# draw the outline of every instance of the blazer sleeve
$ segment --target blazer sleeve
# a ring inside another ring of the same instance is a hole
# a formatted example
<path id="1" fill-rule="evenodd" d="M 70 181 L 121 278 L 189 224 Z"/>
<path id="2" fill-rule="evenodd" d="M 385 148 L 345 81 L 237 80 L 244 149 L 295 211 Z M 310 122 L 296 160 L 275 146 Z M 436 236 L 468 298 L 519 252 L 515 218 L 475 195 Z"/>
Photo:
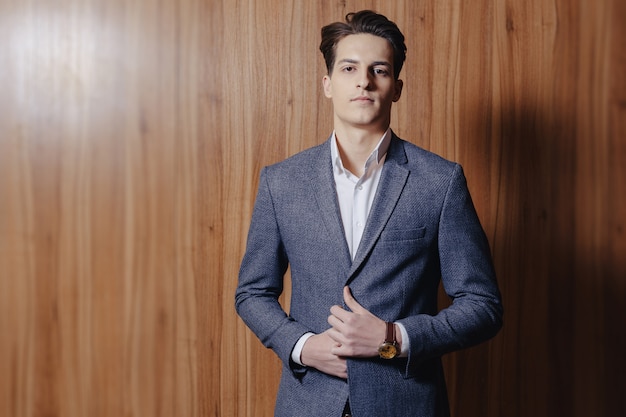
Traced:
<path id="1" fill-rule="evenodd" d="M 268 167 L 261 171 L 259 187 L 248 234 L 247 245 L 240 269 L 238 285 L 235 295 L 235 309 L 246 324 L 267 348 L 271 348 L 285 364 L 289 366 L 291 353 L 297 340 L 309 330 L 287 315 L 278 300 L 283 291 L 283 279 L 288 266 L 288 261 L 277 222 L 270 188 L 268 184 Z"/>
<path id="2" fill-rule="evenodd" d="M 438 247 L 441 277 L 444 289 L 452 301 L 451 305 L 434 315 L 422 314 L 399 320 L 405 327 L 410 339 L 409 361 L 407 370 L 425 360 L 480 343 L 494 336 L 501 329 L 503 311 L 488 242 L 480 223 L 470 196 L 461 166 L 457 164 L 453 171 L 440 215 L 438 234 Z"/>

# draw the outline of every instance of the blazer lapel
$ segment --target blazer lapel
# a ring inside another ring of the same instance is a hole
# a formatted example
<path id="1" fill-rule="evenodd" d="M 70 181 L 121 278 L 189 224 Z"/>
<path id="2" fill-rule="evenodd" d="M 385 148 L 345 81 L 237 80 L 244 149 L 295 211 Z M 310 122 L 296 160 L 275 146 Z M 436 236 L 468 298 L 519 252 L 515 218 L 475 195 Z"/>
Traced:
<path id="1" fill-rule="evenodd" d="M 394 133 L 386 158 L 374 201 L 370 211 L 364 232 L 354 260 L 347 276 L 349 280 L 359 268 L 372 249 L 386 225 L 401 195 L 406 183 L 409 174 L 409 170 L 403 166 L 407 163 L 407 158 L 401 142 Z"/>
<path id="2" fill-rule="evenodd" d="M 320 151 L 317 156 L 312 161 L 311 168 L 311 182 L 313 190 L 318 206 L 320 209 L 322 219 L 330 235 L 332 241 L 337 242 L 337 251 L 348 269 L 351 261 L 348 245 L 346 241 L 337 197 L 330 151 L 330 140 L 328 140 L 319 147 Z"/>

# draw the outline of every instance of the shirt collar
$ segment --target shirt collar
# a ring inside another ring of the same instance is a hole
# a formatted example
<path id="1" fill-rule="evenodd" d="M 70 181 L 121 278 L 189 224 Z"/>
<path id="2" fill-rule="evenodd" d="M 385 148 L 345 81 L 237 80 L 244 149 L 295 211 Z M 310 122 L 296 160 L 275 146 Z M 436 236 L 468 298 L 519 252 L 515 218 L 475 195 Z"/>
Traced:
<path id="1" fill-rule="evenodd" d="M 388 128 L 381 138 L 376 146 L 368 158 L 365 164 L 366 169 L 374 161 L 380 163 L 382 159 L 386 154 L 389 148 L 392 136 L 390 127 Z M 348 172 L 344 167 L 339 154 L 335 132 L 333 131 L 331 138 L 331 159 L 333 163 L 333 167 L 336 173 L 340 174 L 344 172 Z"/>

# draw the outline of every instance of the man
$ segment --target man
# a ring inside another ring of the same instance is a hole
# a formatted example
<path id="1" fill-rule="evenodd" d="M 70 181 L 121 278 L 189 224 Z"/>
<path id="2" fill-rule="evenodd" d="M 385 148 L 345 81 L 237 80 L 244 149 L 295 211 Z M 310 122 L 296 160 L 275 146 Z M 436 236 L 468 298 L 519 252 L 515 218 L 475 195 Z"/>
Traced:
<path id="1" fill-rule="evenodd" d="M 398 138 L 389 128 L 392 104 L 400 98 L 403 82 L 398 78 L 406 55 L 405 38 L 394 23 L 370 10 L 346 15 L 346 23 L 336 23 L 323 27 L 321 47 L 329 73 L 323 79 L 324 94 L 333 101 L 334 133 L 322 144 L 263 169 L 236 292 L 236 308 L 240 316 L 266 347 L 273 349 L 284 364 L 274 415 L 281 417 L 310 416 L 449 416 L 449 409 L 440 356 L 479 343 L 495 335 L 502 325 L 502 308 L 487 241 L 472 204 L 461 167 Z M 292 281 L 291 311 L 287 314 L 278 303 L 288 265 Z M 437 296 L 440 280 L 453 303 L 438 312 Z"/>

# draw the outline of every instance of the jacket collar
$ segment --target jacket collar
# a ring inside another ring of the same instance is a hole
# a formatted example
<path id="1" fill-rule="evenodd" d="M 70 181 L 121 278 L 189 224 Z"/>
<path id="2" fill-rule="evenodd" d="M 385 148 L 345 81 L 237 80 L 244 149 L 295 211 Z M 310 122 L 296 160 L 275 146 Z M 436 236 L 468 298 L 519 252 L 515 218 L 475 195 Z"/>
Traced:
<path id="1" fill-rule="evenodd" d="M 342 263 L 349 272 L 343 279 L 347 282 L 357 273 L 378 239 L 389 219 L 405 186 L 409 173 L 406 167 L 407 159 L 403 143 L 393 132 L 377 191 L 359 247 L 353 262 L 351 259 L 343 228 L 334 180 L 331 156 L 331 137 L 320 146 L 315 158 L 311 158 L 311 182 L 314 194 L 321 212 L 322 219 L 333 241 L 338 242 L 338 254 Z"/>
<path id="2" fill-rule="evenodd" d="M 362 239 L 347 277 L 349 281 L 356 274 L 371 251 L 380 236 L 393 212 L 405 186 L 409 175 L 409 171 L 406 166 L 407 158 L 403 143 L 394 133 L 392 138 L 383 169 L 377 191 L 367 222 Z"/>

